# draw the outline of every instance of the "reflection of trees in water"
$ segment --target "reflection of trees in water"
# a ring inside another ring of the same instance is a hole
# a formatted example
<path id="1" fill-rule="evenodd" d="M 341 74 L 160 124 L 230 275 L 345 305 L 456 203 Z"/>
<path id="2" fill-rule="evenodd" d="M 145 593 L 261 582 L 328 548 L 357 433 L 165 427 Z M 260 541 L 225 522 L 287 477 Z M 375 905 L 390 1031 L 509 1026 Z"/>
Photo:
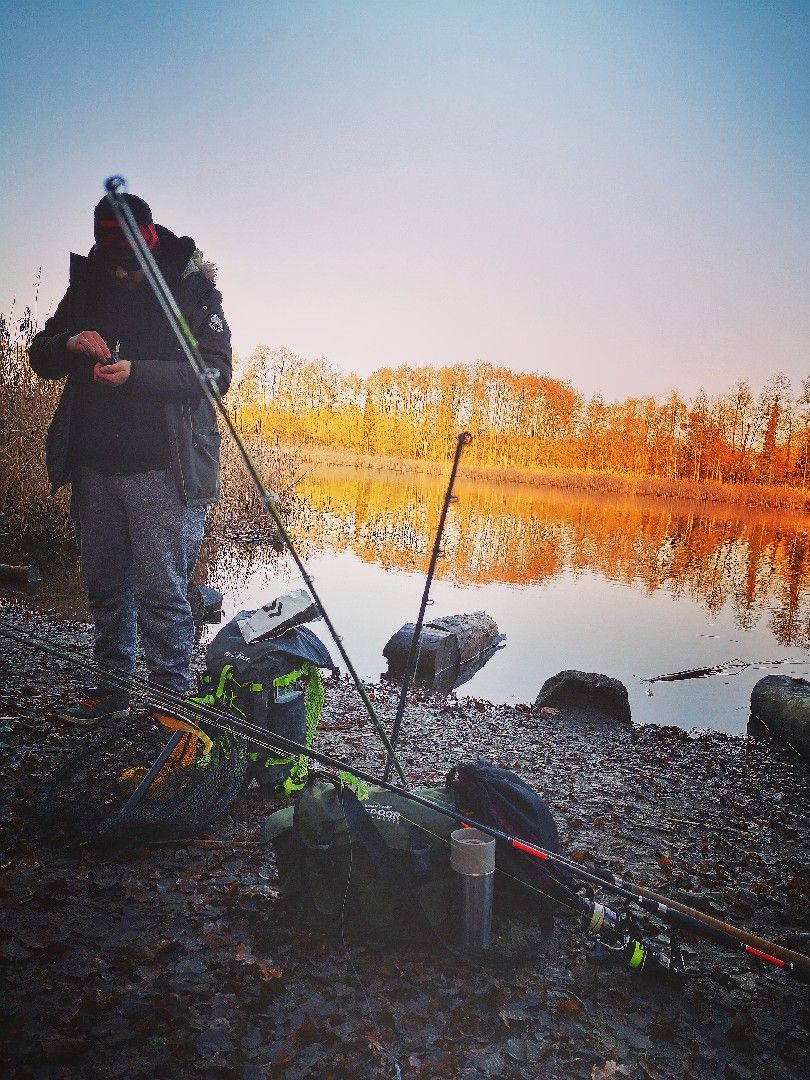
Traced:
<path id="1" fill-rule="evenodd" d="M 446 529 L 437 575 L 465 585 L 498 582 L 522 585 L 546 581 L 565 571 L 592 571 L 651 593 L 659 589 L 700 600 L 713 614 L 729 603 L 744 630 L 767 610 L 776 639 L 782 644 L 808 644 L 810 553 L 805 537 L 806 521 L 801 515 L 724 508 L 714 513 L 710 507 L 679 503 L 573 496 L 523 485 L 460 483 Z M 429 478 L 333 469 L 307 479 L 300 490 L 309 505 L 295 531 L 315 544 L 351 550 L 363 560 L 410 571 L 425 570 L 444 496 L 444 482 Z"/>
<path id="2" fill-rule="evenodd" d="M 520 585 L 546 582 L 562 572 L 593 572 L 651 593 L 658 590 L 700 601 L 711 614 L 729 605 L 741 630 L 748 630 L 764 615 L 779 644 L 810 646 L 810 555 L 805 517 L 793 514 L 670 503 L 565 494 L 521 485 L 491 485 L 458 481 L 458 497 L 449 516 L 437 575 L 467 586 L 495 582 Z M 305 563 L 314 550 L 325 546 L 353 552 L 367 562 L 418 573 L 426 570 L 444 495 L 445 481 L 430 478 L 334 469 L 307 480 L 301 491 L 306 505 L 290 524 L 297 548 Z M 204 546 L 196 578 L 230 594 L 251 576 L 278 592 L 301 584 L 291 564 L 268 545 L 220 544 L 209 539 Z M 51 544 L 46 551 L 8 542 L 0 544 L 0 562 L 32 562 L 41 568 L 46 583 L 35 603 L 68 617 L 87 616 L 74 548 Z"/>
<path id="3" fill-rule="evenodd" d="M 785 563 L 779 575 L 787 587 L 780 592 L 780 602 L 773 612 L 771 620 L 771 628 L 777 640 L 783 644 L 806 644 L 810 639 L 810 620 L 808 616 L 806 591 L 804 587 L 807 579 L 808 549 L 806 536 L 801 533 L 796 533 L 785 539 L 779 550 L 779 556 Z"/>

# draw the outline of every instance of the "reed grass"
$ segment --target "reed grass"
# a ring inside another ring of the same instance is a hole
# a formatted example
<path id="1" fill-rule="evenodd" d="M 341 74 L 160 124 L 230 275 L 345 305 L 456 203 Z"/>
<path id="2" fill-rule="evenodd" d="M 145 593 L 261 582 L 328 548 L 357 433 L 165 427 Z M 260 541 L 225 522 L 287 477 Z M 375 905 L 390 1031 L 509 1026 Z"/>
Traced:
<path id="1" fill-rule="evenodd" d="M 515 484 L 597 496 L 649 498 L 741 506 L 767 510 L 810 512 L 810 496 L 805 488 L 747 483 L 729 483 L 635 476 L 595 471 L 488 466 L 468 463 L 462 456 L 459 478 L 494 484 Z M 434 477 L 448 476 L 451 456 L 445 461 L 394 458 L 386 455 L 363 455 L 339 448 L 305 446 L 299 449 L 303 467 L 333 466 L 383 472 L 417 474 Z"/>
<path id="2" fill-rule="evenodd" d="M 69 499 L 64 491 L 55 496 L 51 495 L 44 464 L 45 435 L 61 391 L 61 384 L 41 379 L 31 371 L 26 350 L 36 331 L 36 323 L 29 308 L 20 317 L 0 315 L 0 489 L 0 526 L 7 535 L 25 540 L 43 538 L 62 540 L 70 536 Z"/>
<path id="3" fill-rule="evenodd" d="M 253 533 L 270 532 L 271 526 L 258 494 L 245 469 L 241 456 L 232 442 L 228 439 L 223 441 L 221 459 L 221 498 L 209 511 L 207 531 L 225 536 L 237 533 Z M 295 490 L 300 478 L 301 469 L 299 452 L 296 447 L 283 446 L 277 442 L 269 442 L 259 436 L 243 436 L 243 441 L 266 487 L 274 497 L 285 519 L 289 520 L 294 516 L 299 503 Z"/>
<path id="4" fill-rule="evenodd" d="M 20 317 L 0 315 L 0 532 L 12 539 L 26 542 L 67 541 L 72 535 L 69 511 L 69 490 L 64 488 L 54 495 L 47 480 L 44 454 L 46 433 L 61 393 L 63 382 L 40 379 L 31 369 L 28 360 L 28 347 L 37 330 L 32 312 L 27 308 Z M 209 529 L 224 533 L 265 529 L 265 514 L 235 449 L 227 440 L 222 444 L 221 497 L 209 515 Z M 249 438 L 249 450 L 267 487 L 278 495 L 280 507 L 287 518 L 294 512 L 296 504 L 295 489 L 300 469 L 300 456 L 294 447 L 285 448 L 258 438 Z"/>

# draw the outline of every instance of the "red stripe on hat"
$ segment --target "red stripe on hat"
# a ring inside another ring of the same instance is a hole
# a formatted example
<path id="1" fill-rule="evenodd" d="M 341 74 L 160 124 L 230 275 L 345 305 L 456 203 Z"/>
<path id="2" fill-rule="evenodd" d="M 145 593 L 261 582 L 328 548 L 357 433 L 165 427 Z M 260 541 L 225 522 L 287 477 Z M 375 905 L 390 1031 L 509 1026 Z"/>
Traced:
<path id="1" fill-rule="evenodd" d="M 100 232 L 99 241 L 102 247 L 114 246 L 127 249 L 130 247 L 122 232 L 118 220 L 99 220 L 96 225 Z M 139 231 L 147 246 L 150 250 L 157 245 L 158 239 L 154 223 L 137 226 Z"/>

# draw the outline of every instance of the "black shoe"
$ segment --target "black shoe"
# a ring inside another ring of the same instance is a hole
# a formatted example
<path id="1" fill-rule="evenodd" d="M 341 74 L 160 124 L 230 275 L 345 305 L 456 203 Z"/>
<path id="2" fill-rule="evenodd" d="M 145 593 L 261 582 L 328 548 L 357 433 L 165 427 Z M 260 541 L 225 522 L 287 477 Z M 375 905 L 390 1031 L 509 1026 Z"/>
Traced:
<path id="1" fill-rule="evenodd" d="M 86 689 L 81 698 L 76 704 L 63 709 L 57 712 L 57 716 L 61 719 L 77 722 L 91 722 L 103 719 L 121 719 L 129 715 L 130 694 L 125 690 L 109 690 L 95 687 Z"/>

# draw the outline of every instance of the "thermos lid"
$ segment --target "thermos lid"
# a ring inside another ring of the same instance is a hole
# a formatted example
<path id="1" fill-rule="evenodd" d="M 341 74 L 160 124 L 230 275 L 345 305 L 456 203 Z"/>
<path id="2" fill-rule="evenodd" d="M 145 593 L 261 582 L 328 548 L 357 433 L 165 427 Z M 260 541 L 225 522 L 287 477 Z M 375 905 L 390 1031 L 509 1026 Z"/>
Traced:
<path id="1" fill-rule="evenodd" d="M 478 876 L 493 873 L 495 869 L 496 839 L 474 828 L 465 828 L 452 832 L 451 837 L 450 862 L 453 869 L 457 872 L 465 875 Z"/>

